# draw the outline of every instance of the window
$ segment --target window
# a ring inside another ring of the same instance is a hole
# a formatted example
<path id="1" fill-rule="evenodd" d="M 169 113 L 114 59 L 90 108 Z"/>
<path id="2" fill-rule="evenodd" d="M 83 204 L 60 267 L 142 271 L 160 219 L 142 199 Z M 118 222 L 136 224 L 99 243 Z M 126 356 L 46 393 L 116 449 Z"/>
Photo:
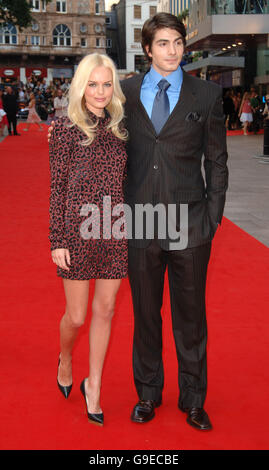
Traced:
<path id="1" fill-rule="evenodd" d="M 134 18 L 137 19 L 141 19 L 141 6 L 139 5 L 134 5 Z"/>
<path id="2" fill-rule="evenodd" d="M 62 1 L 56 1 L 56 11 L 60 13 L 65 13 L 67 12 L 66 3 L 68 3 L 64 0 L 65 1 L 60 0 Z"/>
<path id="3" fill-rule="evenodd" d="M 53 33 L 53 45 L 56 46 L 71 46 L 71 34 L 70 30 L 67 26 L 63 24 L 59 24 L 54 28 Z"/>
<path id="4" fill-rule="evenodd" d="M 109 15 L 107 18 L 106 16 L 105 23 L 107 24 L 111 24 L 111 18 Z"/>
<path id="5" fill-rule="evenodd" d="M 96 0 L 95 5 L 95 12 L 96 14 L 100 14 L 101 13 L 100 10 L 100 0 Z"/>
<path id="6" fill-rule="evenodd" d="M 134 42 L 141 42 L 141 28 L 134 28 Z"/>
<path id="7" fill-rule="evenodd" d="M 30 4 L 32 11 L 40 11 L 40 0 L 31 0 Z"/>
<path id="8" fill-rule="evenodd" d="M 96 38 L 96 47 L 101 47 L 100 38 Z"/>
<path id="9" fill-rule="evenodd" d="M 0 44 L 17 44 L 17 31 L 16 27 L 10 24 L 6 25 L 0 25 Z"/>
<path id="10" fill-rule="evenodd" d="M 106 39 L 106 48 L 112 48 L 112 39 Z"/>
<path id="11" fill-rule="evenodd" d="M 42 11 L 45 12 L 46 12 L 46 1 L 44 0 L 42 0 Z"/>
<path id="12" fill-rule="evenodd" d="M 35 46 L 39 46 L 40 42 L 40 37 L 38 36 L 31 36 L 31 45 Z"/>
<path id="13" fill-rule="evenodd" d="M 86 38 L 81 38 L 81 47 L 86 47 L 87 45 Z"/>
<path id="14" fill-rule="evenodd" d="M 151 6 L 149 7 L 150 9 L 150 17 L 154 16 L 157 12 L 157 7 L 155 6 Z"/>
<path id="15" fill-rule="evenodd" d="M 42 39 L 42 45 L 45 46 L 46 44 L 46 36 L 43 36 Z"/>

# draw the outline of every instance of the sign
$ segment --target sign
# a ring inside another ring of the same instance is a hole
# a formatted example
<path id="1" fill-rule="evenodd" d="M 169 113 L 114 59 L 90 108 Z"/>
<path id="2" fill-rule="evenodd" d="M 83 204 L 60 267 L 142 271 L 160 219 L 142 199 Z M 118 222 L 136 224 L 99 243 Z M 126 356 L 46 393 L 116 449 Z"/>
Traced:
<path id="1" fill-rule="evenodd" d="M 9 68 L 4 67 L 2 68 L 0 68 L 0 75 L 1 77 L 12 78 L 19 77 L 19 68 L 15 67 L 7 67 Z"/>
<path id="2" fill-rule="evenodd" d="M 26 77 L 31 77 L 29 76 L 34 75 L 37 77 L 43 78 L 47 77 L 47 69 L 43 67 L 26 67 L 25 73 L 26 75 Z"/>

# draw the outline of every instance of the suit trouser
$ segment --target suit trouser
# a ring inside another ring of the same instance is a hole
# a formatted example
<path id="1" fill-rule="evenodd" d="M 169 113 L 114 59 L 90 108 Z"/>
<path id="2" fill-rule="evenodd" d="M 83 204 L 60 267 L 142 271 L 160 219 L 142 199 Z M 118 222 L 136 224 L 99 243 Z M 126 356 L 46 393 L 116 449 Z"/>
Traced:
<path id="1" fill-rule="evenodd" d="M 200 246 L 179 251 L 164 251 L 155 239 L 145 248 L 136 248 L 129 245 L 129 278 L 132 294 L 134 314 L 133 369 L 135 385 L 140 399 L 157 400 L 161 398 L 164 381 L 164 375 L 162 355 L 162 323 L 161 310 L 162 304 L 165 272 L 168 267 L 168 273 L 173 331 L 178 362 L 178 381 L 180 393 L 179 402 L 183 407 L 202 407 L 206 396 L 207 384 L 207 363 L 206 354 L 207 332 L 205 300 L 206 277 L 211 248 L 211 242 Z"/>
<path id="2" fill-rule="evenodd" d="M 16 113 L 8 114 L 7 112 L 8 126 L 8 131 L 10 135 L 11 133 L 11 123 L 13 128 L 13 133 L 16 134 L 17 132 L 17 127 L 16 129 L 17 123 L 17 118 Z"/>

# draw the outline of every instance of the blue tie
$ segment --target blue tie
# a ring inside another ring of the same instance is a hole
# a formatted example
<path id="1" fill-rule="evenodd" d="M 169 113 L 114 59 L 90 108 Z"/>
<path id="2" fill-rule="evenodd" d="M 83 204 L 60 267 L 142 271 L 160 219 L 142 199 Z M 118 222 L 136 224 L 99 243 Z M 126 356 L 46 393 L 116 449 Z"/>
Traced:
<path id="1" fill-rule="evenodd" d="M 168 118 L 170 114 L 170 106 L 168 96 L 166 90 L 169 88 L 170 84 L 167 80 L 163 79 L 158 83 L 159 90 L 156 95 L 153 104 L 151 119 L 152 122 L 157 134 L 159 134 L 161 130 Z"/>

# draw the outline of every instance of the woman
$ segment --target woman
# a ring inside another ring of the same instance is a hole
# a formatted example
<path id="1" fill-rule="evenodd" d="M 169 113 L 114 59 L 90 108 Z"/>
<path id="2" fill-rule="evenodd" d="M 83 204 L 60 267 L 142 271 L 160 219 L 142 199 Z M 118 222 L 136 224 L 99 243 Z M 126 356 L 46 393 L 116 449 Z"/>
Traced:
<path id="1" fill-rule="evenodd" d="M 122 279 L 127 276 L 127 240 L 123 232 L 109 238 L 106 225 L 101 221 L 104 212 L 103 197 L 111 198 L 111 208 L 123 204 L 123 185 L 127 156 L 125 148 L 126 130 L 122 127 L 124 95 L 121 90 L 114 64 L 108 56 L 99 54 L 90 54 L 83 58 L 76 71 L 69 92 L 68 116 L 59 118 L 56 122 L 50 142 L 51 188 L 50 207 L 50 236 L 52 259 L 57 266 L 57 275 L 62 277 L 66 300 L 66 308 L 60 324 L 60 350 L 57 381 L 59 387 L 67 399 L 72 387 L 72 351 L 80 326 L 84 323 L 87 311 L 90 278 L 95 280 L 95 287 L 92 305 L 92 317 L 90 327 L 89 376 L 82 381 L 80 388 L 85 401 L 89 421 L 102 425 L 104 418 L 100 403 L 100 394 L 103 365 L 110 336 L 111 322 L 113 316 L 116 296 Z M 117 218 L 110 216 L 109 224 Z M 84 218 L 91 212 L 89 220 Z M 89 228 L 93 231 L 96 236 L 89 232 Z"/>
<path id="2" fill-rule="evenodd" d="M 40 125 L 41 120 L 35 109 L 36 103 L 35 96 L 33 92 L 31 92 L 30 95 L 30 101 L 28 105 L 29 111 L 26 123 L 26 127 L 22 130 L 27 131 L 28 131 L 31 123 L 35 123 L 39 126 L 39 130 L 42 131 L 43 131 L 41 124 Z"/>
<path id="3" fill-rule="evenodd" d="M 1 137 L 4 136 L 5 127 L 7 126 L 8 128 L 8 120 L 7 118 L 5 110 L 4 112 L 2 96 L 3 96 L 3 90 L 0 89 L 0 135 Z"/>
<path id="4" fill-rule="evenodd" d="M 240 120 L 243 124 L 243 127 L 244 135 L 248 135 L 247 132 L 248 127 L 251 122 L 253 122 L 252 108 L 250 102 L 250 94 L 249 92 L 245 92 L 243 96 L 238 115 L 239 115 L 240 119 Z"/>

